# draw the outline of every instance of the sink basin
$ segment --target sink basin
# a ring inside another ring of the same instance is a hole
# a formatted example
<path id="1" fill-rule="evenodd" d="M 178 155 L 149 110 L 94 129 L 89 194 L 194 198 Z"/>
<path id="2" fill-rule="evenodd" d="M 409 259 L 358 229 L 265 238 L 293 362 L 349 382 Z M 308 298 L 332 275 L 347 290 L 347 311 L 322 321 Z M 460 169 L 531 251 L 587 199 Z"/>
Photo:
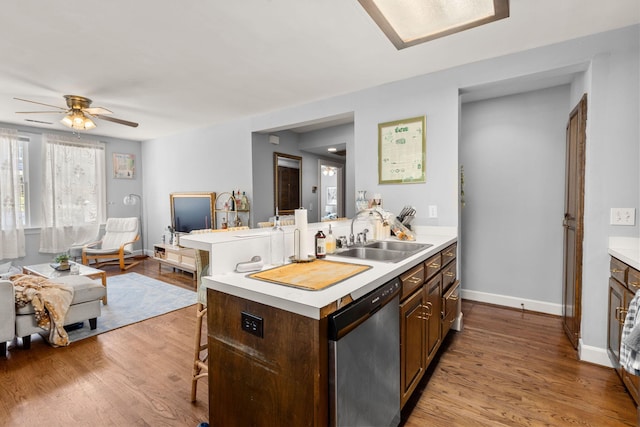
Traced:
<path id="1" fill-rule="evenodd" d="M 411 243 L 407 242 L 393 241 L 376 241 L 366 245 L 365 248 L 376 248 L 388 250 L 406 251 L 411 252 L 416 252 L 427 248 L 433 246 L 432 244 Z"/>
<path id="2" fill-rule="evenodd" d="M 375 261 L 388 262 L 397 262 L 433 245 L 429 244 L 412 243 L 396 241 L 376 241 L 363 246 L 353 247 L 346 250 L 335 253 L 335 255 Z"/>
<path id="3" fill-rule="evenodd" d="M 411 252 L 367 247 L 356 247 L 335 253 L 335 255 L 362 259 L 375 261 L 390 262 L 397 262 L 412 254 Z"/>

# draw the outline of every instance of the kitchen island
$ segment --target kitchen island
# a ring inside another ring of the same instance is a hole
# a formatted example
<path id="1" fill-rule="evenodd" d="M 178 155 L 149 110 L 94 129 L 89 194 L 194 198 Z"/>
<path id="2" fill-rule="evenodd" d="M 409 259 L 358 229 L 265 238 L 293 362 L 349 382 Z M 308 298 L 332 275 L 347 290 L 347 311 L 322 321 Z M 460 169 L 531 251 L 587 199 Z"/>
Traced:
<path id="1" fill-rule="evenodd" d="M 433 245 L 396 263 L 379 262 L 327 255 L 327 260 L 366 265 L 371 267 L 350 278 L 318 291 L 311 291 L 250 278 L 247 273 L 235 273 L 232 266 L 255 255 L 268 259 L 268 233 L 258 230 L 204 235 L 184 236 L 181 241 L 184 246 L 209 250 L 212 263 L 212 274 L 203 278 L 203 285 L 207 287 L 209 364 L 209 393 L 210 423 L 214 425 L 329 425 L 329 375 L 327 321 L 329 315 L 389 281 L 418 266 L 456 243 L 456 230 L 437 227 L 416 230 L 417 242 Z M 457 306 L 453 328 L 460 328 L 461 318 L 457 297 Z M 340 231 L 340 224 L 332 224 L 335 230 Z"/>

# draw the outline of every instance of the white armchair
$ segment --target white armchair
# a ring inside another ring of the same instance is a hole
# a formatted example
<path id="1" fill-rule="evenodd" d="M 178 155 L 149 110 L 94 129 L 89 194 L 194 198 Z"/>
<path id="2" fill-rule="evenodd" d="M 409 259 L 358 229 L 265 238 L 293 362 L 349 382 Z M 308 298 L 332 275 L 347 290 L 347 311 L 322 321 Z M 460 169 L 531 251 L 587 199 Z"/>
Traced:
<path id="1" fill-rule="evenodd" d="M 6 357 L 7 347 L 7 342 L 12 341 L 15 335 L 15 300 L 13 284 L 7 280 L 0 280 L 0 357 Z"/>
<path id="2" fill-rule="evenodd" d="M 105 229 L 105 234 L 101 240 L 83 246 L 82 253 L 82 263 L 87 266 L 92 258 L 97 268 L 110 264 L 118 264 L 121 270 L 126 270 L 140 263 L 140 261 L 134 261 L 130 257 L 133 253 L 133 243 L 139 239 L 138 218 L 134 217 L 130 218 L 108 218 Z"/>

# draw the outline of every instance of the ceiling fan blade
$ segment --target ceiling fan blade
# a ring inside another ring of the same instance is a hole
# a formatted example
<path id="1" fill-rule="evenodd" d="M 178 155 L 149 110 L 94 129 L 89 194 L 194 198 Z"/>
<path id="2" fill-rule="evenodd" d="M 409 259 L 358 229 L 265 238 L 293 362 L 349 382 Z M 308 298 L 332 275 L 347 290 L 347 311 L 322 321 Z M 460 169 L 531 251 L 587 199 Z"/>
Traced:
<path id="1" fill-rule="evenodd" d="M 67 109 L 65 108 L 53 105 L 29 100 L 20 98 L 14 97 L 14 99 L 26 102 L 42 105 L 51 107 L 56 108 L 60 110 L 66 111 Z"/>
<path id="2" fill-rule="evenodd" d="M 124 120 L 108 116 L 103 116 L 98 114 L 94 116 L 100 119 L 105 120 L 124 125 L 132 127 L 138 127 L 139 124 L 137 123 Z"/>
<path id="3" fill-rule="evenodd" d="M 103 107 L 91 107 L 89 108 L 83 108 L 82 111 L 92 115 L 110 114 L 114 114 L 109 110 Z"/>
<path id="4" fill-rule="evenodd" d="M 67 112 L 65 111 L 18 111 L 20 112 L 16 112 L 16 114 L 36 114 L 40 113 L 53 114 L 59 114 Z"/>

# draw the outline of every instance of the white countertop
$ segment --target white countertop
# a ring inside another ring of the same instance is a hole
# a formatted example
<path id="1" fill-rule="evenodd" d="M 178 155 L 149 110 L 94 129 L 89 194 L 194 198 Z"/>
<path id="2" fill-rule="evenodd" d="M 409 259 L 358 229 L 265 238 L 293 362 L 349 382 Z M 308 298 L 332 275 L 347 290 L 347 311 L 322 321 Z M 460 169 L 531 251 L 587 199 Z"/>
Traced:
<path id="1" fill-rule="evenodd" d="M 640 238 L 624 237 L 609 237 L 609 248 L 608 253 L 612 256 L 624 262 L 635 269 L 640 270 Z"/>
<path id="2" fill-rule="evenodd" d="M 369 265 L 373 267 L 353 277 L 321 290 L 311 291 L 249 278 L 247 273 L 239 273 L 228 271 L 216 273 L 215 262 L 216 257 L 212 254 L 213 275 L 203 277 L 203 286 L 243 298 L 316 319 L 320 318 L 322 309 L 350 295 L 354 300 L 364 295 L 452 244 L 457 240 L 456 229 L 451 227 L 426 227 L 416 230 L 416 242 L 434 245 L 397 263 L 380 262 L 330 255 L 325 259 L 358 264 Z M 206 250 L 208 245 L 215 252 L 222 253 L 215 245 L 227 242 L 232 250 L 241 241 L 245 255 L 259 251 L 246 250 L 253 241 L 259 248 L 265 232 L 258 230 L 247 230 L 242 238 L 221 235 L 231 233 L 213 233 L 190 239 L 181 238 L 181 244 L 188 247 L 195 247 Z M 253 232 L 255 239 L 248 237 Z"/>

